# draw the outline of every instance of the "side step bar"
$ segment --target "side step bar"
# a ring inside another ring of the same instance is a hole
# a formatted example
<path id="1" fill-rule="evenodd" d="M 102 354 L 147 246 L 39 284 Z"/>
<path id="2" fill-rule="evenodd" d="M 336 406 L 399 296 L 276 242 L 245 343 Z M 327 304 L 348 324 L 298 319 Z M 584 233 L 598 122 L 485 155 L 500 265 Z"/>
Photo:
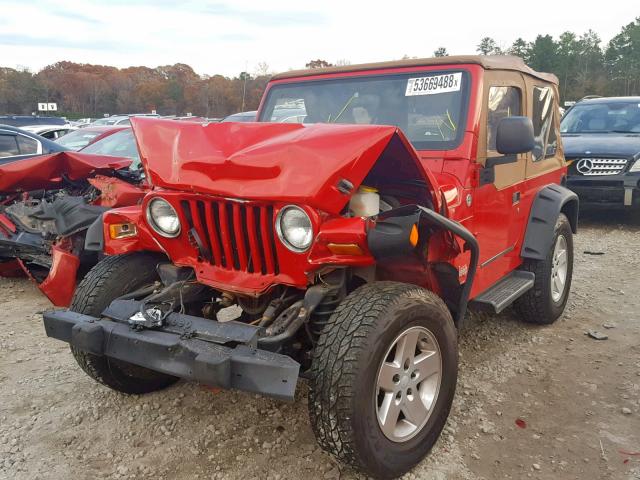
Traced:
<path id="1" fill-rule="evenodd" d="M 476 310 L 489 312 L 499 314 L 521 296 L 534 286 L 535 278 L 535 274 L 531 272 L 516 270 L 496 283 L 471 301 L 470 306 Z"/>

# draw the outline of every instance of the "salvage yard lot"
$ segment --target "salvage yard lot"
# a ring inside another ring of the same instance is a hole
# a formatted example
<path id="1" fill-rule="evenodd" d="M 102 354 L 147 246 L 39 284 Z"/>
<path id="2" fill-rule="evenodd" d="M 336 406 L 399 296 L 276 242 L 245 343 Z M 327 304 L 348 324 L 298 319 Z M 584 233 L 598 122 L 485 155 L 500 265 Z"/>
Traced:
<path id="1" fill-rule="evenodd" d="M 453 411 L 443 435 L 430 456 L 406 478 L 439 479 L 513 478 L 568 479 L 640 479 L 640 216 L 605 213 L 583 217 L 576 240 L 574 282 L 566 313 L 554 326 L 542 327 L 521 324 L 511 311 L 496 318 L 473 315 L 461 333 L 461 372 Z M 195 384 L 181 382 L 165 391 L 145 396 L 124 396 L 94 383 L 80 370 L 65 345 L 45 337 L 40 312 L 50 305 L 28 280 L 0 279 L 0 479 L 184 478 L 217 479 L 357 478 L 319 450 L 308 423 L 304 383 L 293 405 L 239 392 L 213 392 Z M 589 329 L 608 335 L 608 340 L 596 340 L 584 334 Z"/>

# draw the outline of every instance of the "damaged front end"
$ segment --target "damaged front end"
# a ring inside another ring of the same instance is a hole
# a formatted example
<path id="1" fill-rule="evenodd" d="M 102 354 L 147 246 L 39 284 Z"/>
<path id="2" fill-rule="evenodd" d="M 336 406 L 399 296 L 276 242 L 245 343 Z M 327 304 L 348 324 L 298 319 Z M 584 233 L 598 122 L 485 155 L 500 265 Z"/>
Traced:
<path id="1" fill-rule="evenodd" d="M 46 333 L 90 354 L 105 356 L 167 374 L 221 387 L 230 387 L 292 400 L 298 371 L 308 372 L 314 349 L 333 312 L 349 293 L 365 283 L 383 280 L 411 282 L 437 291 L 435 264 L 444 260 L 437 254 L 456 241 L 471 242 L 472 262 L 477 262 L 477 248 L 470 233 L 437 213 L 442 208 L 432 173 L 422 167 L 416 152 L 398 128 L 381 126 L 261 124 L 180 125 L 162 120 L 133 119 L 133 125 L 145 169 L 154 187 L 139 205 L 111 210 L 103 215 L 101 232 L 91 234 L 110 256 L 136 253 L 157 255 L 158 282 L 115 299 L 98 317 L 67 311 L 45 313 Z M 354 200 L 363 184 L 379 193 L 380 208 L 369 215 L 359 214 Z M 464 313 L 466 298 L 463 290 L 453 302 Z M 447 246 L 428 254 L 428 243 Z"/>
<path id="2" fill-rule="evenodd" d="M 99 259 L 98 253 L 86 250 L 84 244 L 86 230 L 110 208 L 137 202 L 144 196 L 145 188 L 141 186 L 141 176 L 137 173 L 125 170 L 132 161 L 126 159 L 65 152 L 57 154 L 34 158 L 0 166 L 0 192 L 3 196 L 0 202 L 0 276 L 14 276 L 20 271 L 34 280 L 55 306 L 68 306 L 75 290 L 76 283 Z"/>
<path id="3" fill-rule="evenodd" d="M 176 267 L 167 263 L 159 263 L 158 270 L 161 281 L 151 286 L 115 299 L 99 318 L 68 311 L 53 311 L 44 313 L 44 324 L 48 336 L 67 342 L 75 348 L 99 356 L 105 356 L 159 372 L 221 388 L 231 388 L 262 394 L 289 401 L 293 401 L 301 365 L 291 350 L 301 346 L 287 346 L 322 302 L 340 288 L 340 283 L 315 286 L 308 289 L 302 298 L 294 300 L 290 292 L 273 299 L 261 315 L 251 322 L 220 320 L 215 319 L 215 306 L 224 306 L 225 298 L 216 301 L 216 292 L 193 280 L 190 269 Z M 202 304 L 204 298 L 210 299 L 211 303 Z"/>

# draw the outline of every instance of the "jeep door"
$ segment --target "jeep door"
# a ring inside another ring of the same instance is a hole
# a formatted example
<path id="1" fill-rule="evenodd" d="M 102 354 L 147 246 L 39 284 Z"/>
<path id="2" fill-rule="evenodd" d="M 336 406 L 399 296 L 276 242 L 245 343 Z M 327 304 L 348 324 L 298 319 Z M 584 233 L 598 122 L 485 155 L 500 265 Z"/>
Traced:
<path id="1" fill-rule="evenodd" d="M 496 282 L 519 264 L 517 244 L 520 232 L 523 228 L 526 213 L 520 206 L 526 172 L 526 154 L 510 155 L 503 155 L 496 151 L 496 134 L 499 121 L 506 117 L 526 115 L 527 95 L 525 81 L 521 73 L 504 71 L 485 71 L 484 75 L 483 104 L 477 160 L 482 166 L 480 170 L 479 185 L 476 191 L 474 202 L 475 233 L 480 245 L 480 256 L 477 281 L 480 290 L 484 289 Z"/>

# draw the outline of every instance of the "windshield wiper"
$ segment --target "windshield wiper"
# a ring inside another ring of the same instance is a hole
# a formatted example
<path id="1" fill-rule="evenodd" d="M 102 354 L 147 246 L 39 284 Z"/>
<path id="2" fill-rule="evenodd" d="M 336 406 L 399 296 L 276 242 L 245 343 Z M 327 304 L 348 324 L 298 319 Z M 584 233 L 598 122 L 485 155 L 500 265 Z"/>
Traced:
<path id="1" fill-rule="evenodd" d="M 611 130 L 612 133 L 618 133 L 635 134 L 640 134 L 640 132 L 628 130 Z"/>

